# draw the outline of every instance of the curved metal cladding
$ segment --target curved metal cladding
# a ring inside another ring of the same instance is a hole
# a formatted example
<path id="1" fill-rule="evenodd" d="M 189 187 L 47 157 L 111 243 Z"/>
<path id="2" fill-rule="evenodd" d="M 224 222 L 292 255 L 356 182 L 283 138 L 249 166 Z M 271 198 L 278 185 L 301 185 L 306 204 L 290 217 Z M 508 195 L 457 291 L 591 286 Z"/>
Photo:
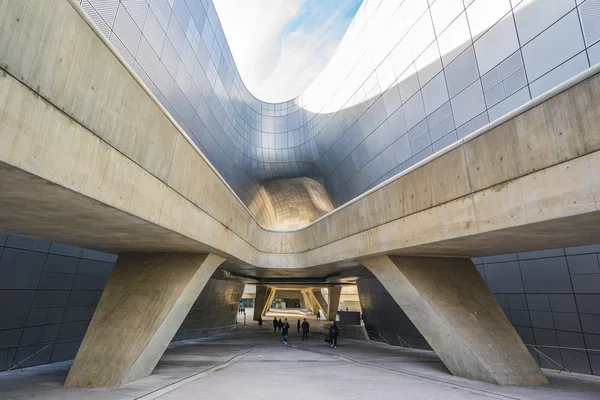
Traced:
<path id="1" fill-rule="evenodd" d="M 195 142 L 246 204 L 259 192 L 259 183 L 271 179 L 305 176 L 320 177 L 335 204 L 343 203 L 565 80 L 600 60 L 598 0 L 556 0 L 549 7 L 544 0 L 404 0 L 364 1 L 326 69 L 301 96 L 284 103 L 272 104 L 255 99 L 245 86 L 237 70 L 214 6 L 210 0 L 81 0 L 82 7 Z"/>
<path id="2" fill-rule="evenodd" d="M 253 199 L 248 208 L 254 215 L 259 223 L 264 227 L 281 230 L 288 230 L 301 228 L 309 224 L 313 221 L 333 210 L 334 208 L 326 190 L 319 182 L 311 178 L 299 178 L 277 179 L 264 182 L 260 184 L 258 193 Z"/>

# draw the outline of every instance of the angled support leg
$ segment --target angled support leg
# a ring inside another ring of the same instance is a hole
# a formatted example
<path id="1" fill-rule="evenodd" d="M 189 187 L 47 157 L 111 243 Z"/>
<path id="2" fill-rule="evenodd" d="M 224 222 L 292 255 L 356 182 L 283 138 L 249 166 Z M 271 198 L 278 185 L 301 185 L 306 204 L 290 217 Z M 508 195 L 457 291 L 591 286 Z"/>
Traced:
<path id="1" fill-rule="evenodd" d="M 120 254 L 110 277 L 77 355 L 66 379 L 65 386 L 92 387 L 115 387 L 150 375 L 179 327 L 207 282 L 224 259 L 213 254 L 145 253 Z"/>
<path id="2" fill-rule="evenodd" d="M 313 313 L 313 308 L 312 301 L 307 291 L 305 290 L 304 289 L 301 293 L 306 307 L 305 308 L 312 313 Z"/>
<path id="3" fill-rule="evenodd" d="M 470 379 L 506 385 L 536 385 L 548 383 L 547 381 L 470 259 L 452 258 L 378 256 L 358 261 L 375 275 L 417 328 L 453 375 Z"/>
<path id="4" fill-rule="evenodd" d="M 328 316 L 324 314 L 328 311 L 328 305 L 322 293 L 320 288 L 318 288 L 312 290 L 312 294 L 317 304 L 317 310 L 319 310 L 320 309 L 323 313 L 323 317 L 324 319 Z"/>
<path id="5" fill-rule="evenodd" d="M 265 307 L 266 303 L 268 299 L 269 293 L 268 287 L 264 285 L 256 285 L 256 295 L 254 303 L 253 320 L 256 321 L 263 315 L 264 315 L 263 311 Z"/>
<path id="6" fill-rule="evenodd" d="M 276 290 L 273 288 L 268 288 L 268 297 L 263 309 L 262 314 L 262 315 L 266 315 L 266 314 L 271 308 L 272 303 L 274 299 Z"/>
<path id="7" fill-rule="evenodd" d="M 342 286 L 334 286 L 328 288 L 329 297 L 328 306 L 328 321 L 335 321 L 336 319 L 340 298 L 341 296 Z"/>

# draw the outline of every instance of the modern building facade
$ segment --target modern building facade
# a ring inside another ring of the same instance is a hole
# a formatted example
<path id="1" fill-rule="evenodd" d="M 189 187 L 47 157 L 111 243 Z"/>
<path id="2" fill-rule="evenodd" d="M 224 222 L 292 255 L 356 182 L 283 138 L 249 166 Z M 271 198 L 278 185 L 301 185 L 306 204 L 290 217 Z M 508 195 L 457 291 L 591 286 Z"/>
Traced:
<path id="1" fill-rule="evenodd" d="M 260 221 L 268 227 L 270 214 L 289 222 L 272 228 L 296 229 L 352 199 L 590 67 L 600 62 L 600 0 L 555 0 L 448 0 L 364 1 L 326 70 L 300 97 L 275 105 L 257 100 L 243 84 L 211 0 L 81 0 L 81 7 L 209 160 L 241 200 L 257 216 L 267 197 L 274 208 Z M 35 364 L 73 358 L 117 256 L 12 236 L 0 237 L 0 294 L 4 299 L 0 305 L 0 369 L 6 369 L 30 355 L 40 352 Z M 576 372 L 600 375 L 600 334 L 600 269 L 598 245 L 487 257 L 473 260 L 525 344 L 535 345 Z M 392 341 L 395 334 L 419 346 L 427 345 L 384 288 L 372 277 L 357 282 L 366 325 Z M 219 283 L 228 286 L 229 300 L 223 301 L 227 316 L 243 292 L 238 283 Z M 201 330 L 208 325 L 228 326 L 227 321 L 211 321 L 194 329 Z M 291 212 L 285 205 L 301 198 Z"/>

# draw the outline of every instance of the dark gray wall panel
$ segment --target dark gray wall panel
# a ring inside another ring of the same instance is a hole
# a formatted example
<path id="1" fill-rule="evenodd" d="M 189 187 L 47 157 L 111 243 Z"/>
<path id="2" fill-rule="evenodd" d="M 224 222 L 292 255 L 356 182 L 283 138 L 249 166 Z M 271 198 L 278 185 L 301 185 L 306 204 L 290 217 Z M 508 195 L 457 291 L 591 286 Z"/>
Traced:
<path id="1" fill-rule="evenodd" d="M 425 349 L 431 349 L 417 329 L 391 296 L 376 278 L 362 279 L 357 282 L 360 301 L 365 327 L 372 338 L 379 340 L 383 340 L 394 345 L 403 345 L 402 341 L 407 342 L 411 347 Z"/>
<path id="2" fill-rule="evenodd" d="M 0 240 L 6 247 L 0 247 L 0 370 L 6 370 L 16 366 L 15 359 L 24 366 L 36 365 L 69 359 L 73 357 L 81 341 L 93 314 L 98 300 L 116 260 L 116 256 L 89 250 L 17 236 L 0 234 Z"/>
<path id="3" fill-rule="evenodd" d="M 174 337 L 172 341 L 185 340 L 214 335 L 220 333 L 230 331 L 235 326 L 238 309 L 243 293 L 245 284 L 241 283 L 217 279 L 210 279 L 198 298 L 193 305 L 189 313 Z M 248 322 L 251 320 L 251 316 L 249 316 Z"/>

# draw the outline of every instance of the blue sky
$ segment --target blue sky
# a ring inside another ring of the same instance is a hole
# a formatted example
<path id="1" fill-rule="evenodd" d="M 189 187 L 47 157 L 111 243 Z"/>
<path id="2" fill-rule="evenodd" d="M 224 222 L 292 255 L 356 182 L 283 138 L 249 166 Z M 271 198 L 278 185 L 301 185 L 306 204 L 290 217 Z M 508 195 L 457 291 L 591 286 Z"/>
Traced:
<path id="1" fill-rule="evenodd" d="M 226 36 L 242 78 L 250 91 L 261 100 L 275 102 L 288 100 L 302 93 L 327 64 L 361 4 L 363 0 L 213 0 Z"/>

